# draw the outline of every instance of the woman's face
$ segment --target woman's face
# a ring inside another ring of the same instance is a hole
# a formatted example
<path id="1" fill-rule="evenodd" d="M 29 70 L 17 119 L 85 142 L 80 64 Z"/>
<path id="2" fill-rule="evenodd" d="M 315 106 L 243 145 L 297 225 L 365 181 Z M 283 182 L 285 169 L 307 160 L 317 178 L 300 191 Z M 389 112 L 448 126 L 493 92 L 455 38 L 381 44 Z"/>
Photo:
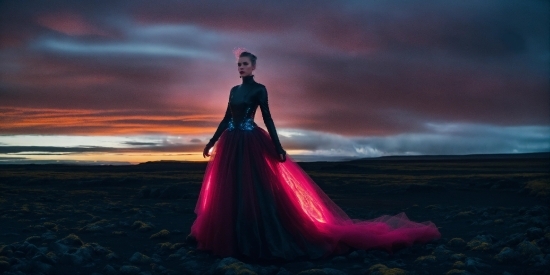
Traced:
<path id="1" fill-rule="evenodd" d="M 249 57 L 240 57 L 237 64 L 238 66 L 238 70 L 241 77 L 250 76 L 255 69 L 255 65 L 252 65 L 251 61 Z"/>

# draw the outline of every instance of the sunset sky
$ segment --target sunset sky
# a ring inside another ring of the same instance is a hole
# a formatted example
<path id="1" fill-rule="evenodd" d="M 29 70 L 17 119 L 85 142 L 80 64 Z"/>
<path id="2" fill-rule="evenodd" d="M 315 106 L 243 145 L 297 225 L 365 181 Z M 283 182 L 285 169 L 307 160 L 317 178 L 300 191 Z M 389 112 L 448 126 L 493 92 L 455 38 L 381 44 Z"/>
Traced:
<path id="1" fill-rule="evenodd" d="M 254 79 L 267 87 L 271 112 L 283 146 L 296 160 L 334 160 L 392 155 L 431 155 L 541 152 L 550 151 L 550 65 L 549 2 L 536 0 L 460 1 L 86 1 L 2 1 L 0 5 L 0 163 L 135 163 L 158 160 L 204 160 L 202 150 L 224 115 L 230 88 L 240 83 L 233 48 L 245 48 L 259 57 Z M 259 109 L 254 120 L 265 129 Z"/>

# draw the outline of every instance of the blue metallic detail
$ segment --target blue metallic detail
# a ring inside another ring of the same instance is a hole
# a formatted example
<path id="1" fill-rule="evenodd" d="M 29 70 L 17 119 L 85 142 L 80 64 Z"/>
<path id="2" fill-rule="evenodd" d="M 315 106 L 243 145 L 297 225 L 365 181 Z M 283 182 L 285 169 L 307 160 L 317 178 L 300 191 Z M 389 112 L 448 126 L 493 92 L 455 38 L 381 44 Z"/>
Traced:
<path id="1" fill-rule="evenodd" d="M 252 118 L 246 118 L 248 119 L 244 119 L 239 125 L 238 128 L 241 130 L 248 130 L 246 131 L 252 130 L 257 126 Z M 232 118 L 231 119 L 228 123 L 227 131 L 232 131 L 236 129 L 235 125 Z"/>
<path id="2" fill-rule="evenodd" d="M 250 118 L 246 118 L 239 124 L 238 128 L 241 130 L 245 130 L 249 131 L 254 129 L 256 126 L 255 122 L 254 122 L 253 118 L 249 117 Z M 232 117 L 228 123 L 228 128 L 227 126 L 228 131 L 232 131 L 236 128 Z M 245 117 L 247 117 L 251 108 L 249 106 L 245 112 Z"/>
<path id="3" fill-rule="evenodd" d="M 255 126 L 253 121 L 252 118 L 247 118 L 239 125 L 241 130 L 253 130 Z"/>

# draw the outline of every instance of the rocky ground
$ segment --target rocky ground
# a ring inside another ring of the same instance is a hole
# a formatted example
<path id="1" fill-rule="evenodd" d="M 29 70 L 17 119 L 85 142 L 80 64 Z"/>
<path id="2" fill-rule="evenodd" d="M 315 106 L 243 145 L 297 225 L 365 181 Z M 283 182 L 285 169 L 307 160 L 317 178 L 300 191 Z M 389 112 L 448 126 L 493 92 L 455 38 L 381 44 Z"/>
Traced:
<path id="1" fill-rule="evenodd" d="M 550 274 L 550 215 L 548 198 L 549 160 L 545 158 L 499 160 L 430 160 L 389 160 L 337 163 L 303 163 L 303 167 L 314 179 L 352 218 L 369 219 L 385 214 L 407 213 L 411 220 L 420 221 L 432 220 L 440 229 L 443 238 L 431 243 L 402 249 L 392 254 L 377 250 L 356 250 L 324 260 L 299 259 L 295 261 L 263 262 L 232 258 L 220 258 L 198 250 L 187 234 L 195 216 L 193 212 L 204 170 L 204 164 L 171 163 L 116 167 L 96 167 L 12 165 L 0 166 L 0 273 L 9 274 L 267 274 Z"/>

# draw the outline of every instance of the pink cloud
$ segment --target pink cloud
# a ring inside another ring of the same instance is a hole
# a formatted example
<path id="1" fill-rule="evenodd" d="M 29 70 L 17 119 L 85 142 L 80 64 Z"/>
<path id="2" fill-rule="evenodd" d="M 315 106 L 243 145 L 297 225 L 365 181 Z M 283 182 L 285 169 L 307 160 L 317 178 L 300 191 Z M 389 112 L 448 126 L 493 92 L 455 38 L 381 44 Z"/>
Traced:
<path id="1" fill-rule="evenodd" d="M 91 23 L 83 16 L 77 13 L 68 11 L 64 11 L 60 10 L 62 11 L 51 12 L 37 16 L 36 18 L 36 22 L 41 25 L 50 29 L 67 35 L 74 36 L 90 35 L 109 36 L 107 32 L 102 30 Z"/>

